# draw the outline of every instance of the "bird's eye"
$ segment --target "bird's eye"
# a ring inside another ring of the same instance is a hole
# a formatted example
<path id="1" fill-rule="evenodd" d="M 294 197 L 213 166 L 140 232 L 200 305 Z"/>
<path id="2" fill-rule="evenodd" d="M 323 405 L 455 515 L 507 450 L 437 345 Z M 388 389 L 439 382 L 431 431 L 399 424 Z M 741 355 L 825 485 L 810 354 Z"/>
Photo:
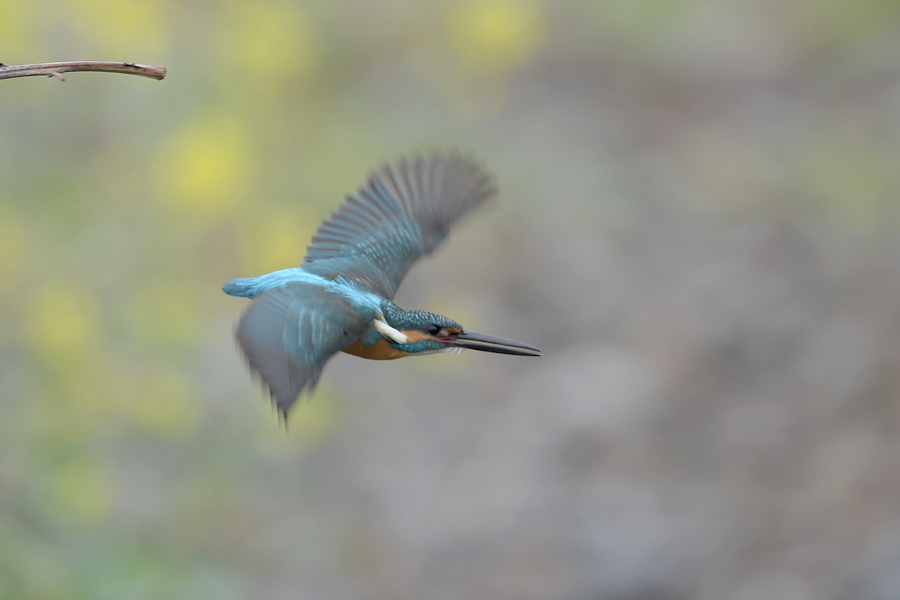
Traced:
<path id="1" fill-rule="evenodd" d="M 438 334 L 440 332 L 441 328 L 437 325 L 432 324 L 428 327 L 427 331 L 430 335 L 434 336 Z"/>

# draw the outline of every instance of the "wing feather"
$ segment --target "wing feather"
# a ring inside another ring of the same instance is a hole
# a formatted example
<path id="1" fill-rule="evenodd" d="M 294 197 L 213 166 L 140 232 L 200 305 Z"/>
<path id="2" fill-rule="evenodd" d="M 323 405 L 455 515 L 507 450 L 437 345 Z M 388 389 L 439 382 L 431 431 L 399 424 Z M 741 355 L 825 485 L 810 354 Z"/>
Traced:
<path id="1" fill-rule="evenodd" d="M 301 393 L 312 391 L 316 385 L 324 365 L 331 356 L 359 339 L 365 332 L 366 318 L 353 310 L 346 299 L 328 292 L 317 286 L 295 281 L 279 289 L 258 296 L 244 314 L 237 329 L 236 338 L 252 370 L 259 375 L 269 390 L 273 401 L 286 421 L 289 409 Z"/>
<path id="2" fill-rule="evenodd" d="M 340 208 L 320 227 L 306 253 L 304 269 L 331 278 L 340 276 L 354 281 L 391 299 L 411 265 L 422 256 L 433 251 L 442 243 L 451 227 L 465 213 L 486 201 L 495 192 L 491 179 L 476 162 L 457 153 L 427 157 L 419 156 L 385 165 L 370 175 L 366 185 L 357 192 L 348 196 Z"/>

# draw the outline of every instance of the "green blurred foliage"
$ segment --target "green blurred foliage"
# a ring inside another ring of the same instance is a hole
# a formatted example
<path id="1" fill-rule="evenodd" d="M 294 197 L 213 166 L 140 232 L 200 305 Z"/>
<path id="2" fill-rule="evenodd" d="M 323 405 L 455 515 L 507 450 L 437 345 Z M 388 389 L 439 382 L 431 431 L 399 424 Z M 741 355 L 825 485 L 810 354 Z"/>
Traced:
<path id="1" fill-rule="evenodd" d="M 41 599 L 242 598 L 256 573 L 266 573 L 251 549 L 224 552 L 222 546 L 245 547 L 258 517 L 248 496 L 260 471 L 288 475 L 298 457 L 309 457 L 331 440 L 344 419 L 342 397 L 327 375 L 314 400 L 294 412 L 291 427 L 302 435 L 283 435 L 249 378 L 229 336 L 243 304 L 218 291 L 227 279 L 296 265 L 317 225 L 379 160 L 414 150 L 479 141 L 484 153 L 502 169 L 526 155 L 519 142 L 478 134 L 518 101 L 514 87 L 574 54 L 573 65 L 599 64 L 619 73 L 637 69 L 645 77 L 631 82 L 638 99 L 660 93 L 681 48 L 694 53 L 684 24 L 715 11 L 715 3 L 691 0 L 596 3 L 493 0 L 354 2 L 99 0 L 0 0 L 0 59 L 10 64 L 79 59 L 117 60 L 166 65 L 170 73 L 162 83 L 118 75 L 70 74 L 65 83 L 35 78 L 0 82 L 0 441 L 0 597 Z M 859 126 L 849 114 L 845 122 L 829 123 L 798 152 L 729 138 L 725 129 L 710 129 L 683 140 L 679 155 L 686 182 L 712 201 L 704 210 L 806 212 L 867 231 L 896 223 L 900 149 L 878 128 Z M 896 1 L 744 3 L 750 20 L 792 46 L 797 65 L 888 30 L 900 15 Z M 425 298 L 433 307 L 478 325 L 479 307 L 447 287 Z M 800 176 L 787 186 L 764 176 L 788 160 Z M 565 140 L 535 140 L 536 156 L 564 156 Z M 467 360 L 433 360 L 423 370 L 463 372 Z"/>

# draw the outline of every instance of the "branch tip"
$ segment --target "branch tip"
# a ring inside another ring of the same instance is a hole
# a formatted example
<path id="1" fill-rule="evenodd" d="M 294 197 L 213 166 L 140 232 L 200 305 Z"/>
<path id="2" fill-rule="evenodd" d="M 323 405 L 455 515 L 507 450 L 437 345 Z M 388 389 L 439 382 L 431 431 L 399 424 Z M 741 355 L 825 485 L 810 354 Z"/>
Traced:
<path id="1" fill-rule="evenodd" d="M 0 79 L 33 76 L 47 76 L 56 77 L 63 81 L 66 79 L 60 74 L 66 72 L 83 71 L 106 72 L 136 75 L 161 80 L 166 76 L 166 68 L 161 66 L 144 65 L 127 62 L 83 61 L 71 61 L 67 62 L 44 63 L 24 65 L 6 65 L 0 62 Z"/>

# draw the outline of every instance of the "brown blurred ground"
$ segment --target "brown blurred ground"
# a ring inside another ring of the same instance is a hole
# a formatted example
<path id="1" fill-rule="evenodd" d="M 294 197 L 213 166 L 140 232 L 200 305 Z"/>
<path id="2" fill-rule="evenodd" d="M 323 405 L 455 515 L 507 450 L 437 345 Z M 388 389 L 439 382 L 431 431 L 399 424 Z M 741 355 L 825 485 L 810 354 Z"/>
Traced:
<path id="1" fill-rule="evenodd" d="M 166 64 L 170 77 L 160 83 L 109 75 L 73 74 L 66 80 L 16 80 L 0 85 L 0 577 L 3 598 L 456 598 L 893 600 L 900 597 L 900 8 L 895 2 L 528 2 L 240 3 L 42 2 L 4 7 L 7 64 L 87 58 Z M 537 360 L 468 354 L 381 363 L 337 356 L 312 401 L 296 408 L 286 436 L 251 380 L 230 336 L 244 303 L 218 291 L 223 281 L 297 264 L 314 228 L 380 159 L 451 145 L 474 151 L 497 176 L 500 202 L 461 226 L 441 252 L 412 271 L 396 301 L 449 314 L 469 327 L 538 345 L 545 355 Z"/>

